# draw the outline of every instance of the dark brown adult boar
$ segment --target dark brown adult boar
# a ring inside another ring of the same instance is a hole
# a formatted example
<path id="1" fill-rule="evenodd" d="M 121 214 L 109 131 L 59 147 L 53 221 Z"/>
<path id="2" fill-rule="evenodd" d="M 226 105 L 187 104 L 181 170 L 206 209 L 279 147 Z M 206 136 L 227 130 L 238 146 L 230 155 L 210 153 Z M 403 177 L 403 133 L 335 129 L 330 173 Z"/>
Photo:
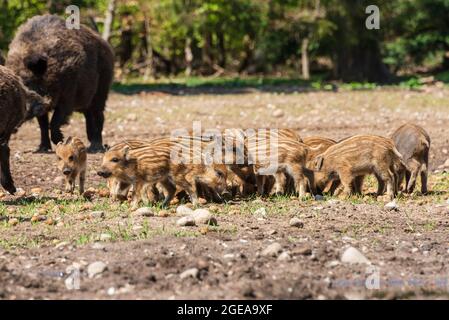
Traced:
<path id="1" fill-rule="evenodd" d="M 6 61 L 6 65 L 17 73 L 22 79 L 26 86 L 42 95 L 50 97 L 53 113 L 50 123 L 48 114 L 38 117 L 41 133 L 41 141 L 38 152 L 46 152 L 51 150 L 50 133 L 52 143 L 57 144 L 64 140 L 60 127 L 68 122 L 69 118 L 73 112 L 80 112 L 84 114 L 86 121 L 87 135 L 90 142 L 89 152 L 103 152 L 102 133 L 104 122 L 104 110 L 113 76 L 113 53 L 111 47 L 98 34 L 86 27 L 82 26 L 78 29 L 69 30 L 66 26 L 65 20 L 57 16 L 52 15 L 34 16 L 19 28 L 10 46 Z"/>
<path id="2" fill-rule="evenodd" d="M 421 193 L 427 193 L 427 178 L 428 172 L 429 152 L 431 141 L 427 132 L 421 127 L 415 124 L 407 123 L 398 128 L 393 134 L 391 138 L 392 138 L 398 151 L 402 154 L 404 160 L 408 168 L 404 171 L 400 172 L 399 176 L 398 187 L 401 185 L 405 174 L 406 182 L 405 189 L 407 193 L 413 193 L 418 175 L 420 174 L 421 178 Z"/>
<path id="3" fill-rule="evenodd" d="M 8 144 L 11 136 L 25 120 L 47 112 L 47 107 L 44 99 L 35 93 L 27 89 L 22 82 L 12 71 L 5 67 L 0 66 L 0 180 L 1 184 L 6 190 L 12 194 L 16 191 L 13 180 L 11 176 L 9 159 L 10 151 Z"/>

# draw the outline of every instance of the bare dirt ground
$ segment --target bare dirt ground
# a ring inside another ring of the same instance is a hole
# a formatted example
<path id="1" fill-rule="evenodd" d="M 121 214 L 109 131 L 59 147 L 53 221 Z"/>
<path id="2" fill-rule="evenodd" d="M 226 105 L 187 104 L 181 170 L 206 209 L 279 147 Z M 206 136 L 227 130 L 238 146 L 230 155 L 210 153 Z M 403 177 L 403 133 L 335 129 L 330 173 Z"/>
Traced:
<path id="1" fill-rule="evenodd" d="M 368 91 L 281 93 L 253 90 L 242 92 L 188 92 L 172 94 L 154 92 L 131 95 L 112 94 L 109 101 L 104 135 L 106 143 L 112 144 L 126 138 L 150 138 L 169 134 L 172 129 L 183 127 L 191 128 L 193 121 L 201 121 L 203 128 L 233 128 L 287 127 L 297 129 L 302 136 L 320 135 L 336 139 L 358 133 L 388 134 L 408 120 L 424 126 L 432 138 L 431 157 L 430 194 L 424 196 L 416 192 L 411 196 L 398 198 L 398 210 L 387 210 L 373 195 L 342 201 L 332 198 L 316 201 L 285 197 L 262 199 L 235 200 L 225 204 L 205 204 L 218 220 L 218 226 L 178 227 L 175 206 L 166 212 L 154 207 L 155 217 L 142 217 L 130 211 L 128 204 L 113 203 L 104 196 L 105 183 L 95 173 L 102 155 L 89 156 L 88 186 L 96 189 L 91 200 L 63 195 L 55 163 L 55 155 L 32 154 L 38 143 L 39 133 L 37 123 L 27 123 L 11 141 L 13 174 L 17 186 L 24 190 L 22 195 L 10 196 L 0 192 L 0 298 L 7 299 L 183 299 L 242 299 L 423 298 L 449 298 L 449 174 L 442 166 L 449 157 L 449 89 L 434 89 L 419 92 L 391 89 Z M 350 246 L 356 248 L 370 261 L 373 268 L 367 270 L 368 264 L 349 264 L 341 262 L 341 254 Z M 66 135 L 77 135 L 85 140 L 84 120 L 77 114 L 64 130 Z M 367 290 L 364 281 L 374 270 L 380 281 L 380 290 Z M 263 250 L 274 243 L 280 243 L 278 256 L 262 255 Z M 288 223 L 293 216 L 299 218 L 304 226 L 292 227 Z M 192 276 L 181 277 L 182 272 L 193 268 Z M 72 283 L 73 271 L 78 269 L 80 273 Z M 367 186 L 373 191 L 376 187 L 370 182 Z"/>

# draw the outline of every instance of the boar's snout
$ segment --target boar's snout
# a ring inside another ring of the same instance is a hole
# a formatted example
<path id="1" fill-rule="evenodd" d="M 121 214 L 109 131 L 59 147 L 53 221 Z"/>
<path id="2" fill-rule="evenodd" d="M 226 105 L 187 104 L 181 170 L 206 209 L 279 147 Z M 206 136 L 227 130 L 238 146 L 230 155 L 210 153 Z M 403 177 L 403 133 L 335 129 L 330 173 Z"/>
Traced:
<path id="1" fill-rule="evenodd" d="M 107 178 L 111 177 L 112 175 L 112 173 L 108 171 L 102 169 L 97 172 L 97 173 L 100 177 Z"/>

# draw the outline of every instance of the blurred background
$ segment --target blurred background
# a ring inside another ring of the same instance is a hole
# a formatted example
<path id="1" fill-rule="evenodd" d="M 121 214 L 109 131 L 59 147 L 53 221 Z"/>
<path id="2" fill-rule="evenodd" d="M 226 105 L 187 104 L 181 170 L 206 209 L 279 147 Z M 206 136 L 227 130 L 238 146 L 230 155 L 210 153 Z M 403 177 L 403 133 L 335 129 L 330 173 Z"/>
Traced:
<path id="1" fill-rule="evenodd" d="M 50 12 L 64 16 L 66 6 L 73 4 L 80 7 L 82 22 L 98 31 L 115 49 L 117 70 L 116 79 L 121 82 L 132 81 L 145 83 L 178 79 L 190 84 L 204 80 L 236 84 L 245 83 L 296 82 L 320 86 L 323 81 L 339 81 L 347 83 L 361 83 L 368 87 L 370 83 L 402 83 L 408 86 L 420 85 L 424 76 L 434 81 L 449 82 L 449 0 L 216 0 L 0 0 L 0 50 L 5 54 L 18 26 L 34 15 Z M 366 6 L 376 4 L 380 10 L 380 30 L 368 30 L 364 24 L 369 14 L 365 13 Z"/>

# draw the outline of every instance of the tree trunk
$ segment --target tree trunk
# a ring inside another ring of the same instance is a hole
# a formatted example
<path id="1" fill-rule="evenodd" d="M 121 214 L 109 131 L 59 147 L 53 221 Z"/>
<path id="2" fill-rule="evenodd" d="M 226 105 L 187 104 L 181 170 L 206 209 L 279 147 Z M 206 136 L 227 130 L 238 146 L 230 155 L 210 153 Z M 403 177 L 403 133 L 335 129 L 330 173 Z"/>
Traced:
<path id="1" fill-rule="evenodd" d="M 226 49 L 225 45 L 224 32 L 220 32 L 217 34 L 219 51 L 220 53 L 219 66 L 223 68 L 226 68 Z"/>
<path id="2" fill-rule="evenodd" d="M 102 38 L 106 41 L 109 41 L 111 35 L 116 5 L 116 0 L 109 0 L 108 8 L 107 8 Z"/>
<path id="3" fill-rule="evenodd" d="M 204 44 L 202 52 L 202 60 L 204 68 L 208 74 L 209 73 L 213 70 L 212 69 L 213 62 L 211 49 L 212 47 L 212 34 L 208 31 L 206 31 L 204 37 Z"/>
<path id="4" fill-rule="evenodd" d="M 303 79 L 308 80 L 310 79 L 309 63 L 308 48 L 309 44 L 309 40 L 306 36 L 302 41 L 301 52 L 301 59 L 302 71 L 302 75 Z"/>
<path id="5" fill-rule="evenodd" d="M 192 72 L 193 55 L 192 48 L 192 41 L 191 37 L 186 38 L 185 48 L 184 53 L 185 51 L 185 61 L 186 67 L 185 74 L 186 76 L 190 76 Z"/>
<path id="6" fill-rule="evenodd" d="M 145 15 L 144 28 L 144 32 L 146 48 L 146 68 L 144 74 L 144 80 L 147 80 L 149 77 L 154 75 L 154 60 L 152 42 L 150 32 L 150 21 L 146 13 Z"/>

